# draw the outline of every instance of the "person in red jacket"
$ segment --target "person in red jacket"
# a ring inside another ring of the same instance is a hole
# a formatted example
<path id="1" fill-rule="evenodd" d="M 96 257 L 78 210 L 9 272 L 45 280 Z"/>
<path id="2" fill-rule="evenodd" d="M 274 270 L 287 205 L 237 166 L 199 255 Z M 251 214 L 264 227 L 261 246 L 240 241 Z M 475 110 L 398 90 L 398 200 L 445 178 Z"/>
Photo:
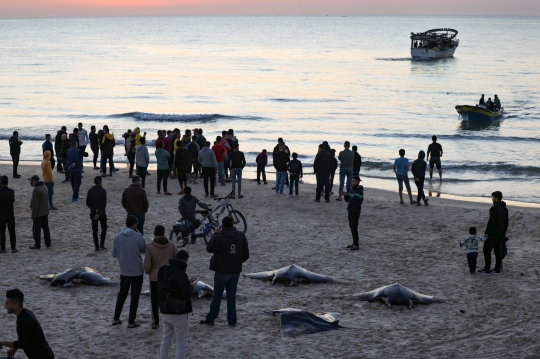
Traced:
<path id="1" fill-rule="evenodd" d="M 222 140 L 222 136 L 217 136 L 213 146 L 211 150 L 215 153 L 216 159 L 218 163 L 219 175 L 219 180 L 222 186 L 225 186 L 225 178 L 224 167 L 225 159 L 227 155 L 227 151 L 225 147 L 221 144 Z"/>

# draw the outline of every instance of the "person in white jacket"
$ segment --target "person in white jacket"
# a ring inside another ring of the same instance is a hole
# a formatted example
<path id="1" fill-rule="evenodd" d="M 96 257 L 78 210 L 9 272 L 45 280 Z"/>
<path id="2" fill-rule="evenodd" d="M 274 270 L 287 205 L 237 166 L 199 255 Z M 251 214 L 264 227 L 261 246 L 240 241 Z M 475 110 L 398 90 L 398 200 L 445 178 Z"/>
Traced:
<path id="1" fill-rule="evenodd" d="M 216 197 L 214 191 L 216 179 L 216 174 L 219 170 L 217 169 L 219 168 L 215 154 L 210 148 L 211 143 L 207 140 L 204 147 L 199 151 L 198 156 L 198 161 L 201 165 L 202 169 L 202 173 L 204 178 L 204 184 L 205 196 L 209 197 L 208 179 L 210 179 L 210 197 Z"/>
<path id="2" fill-rule="evenodd" d="M 145 144 L 145 138 L 141 137 L 140 141 L 141 143 L 136 149 L 135 161 L 137 168 L 137 175 L 141 178 L 142 182 L 142 188 L 145 188 L 145 179 L 147 172 L 148 165 L 150 160 L 149 157 L 149 153 L 147 148 Z"/>
<path id="3" fill-rule="evenodd" d="M 79 149 L 83 152 L 85 152 L 87 146 L 90 142 L 89 137 L 87 132 L 83 127 L 82 123 L 80 121 L 78 124 L 78 133 L 79 145 Z M 83 161 L 83 159 L 80 160 Z"/>

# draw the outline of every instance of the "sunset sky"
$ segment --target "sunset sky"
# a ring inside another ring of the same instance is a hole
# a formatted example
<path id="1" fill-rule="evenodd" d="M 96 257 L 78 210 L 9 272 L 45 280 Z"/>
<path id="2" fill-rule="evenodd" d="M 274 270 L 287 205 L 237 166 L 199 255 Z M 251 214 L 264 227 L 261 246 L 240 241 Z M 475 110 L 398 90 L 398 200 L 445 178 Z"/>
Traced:
<path id="1" fill-rule="evenodd" d="M 353 0 L 0 0 L 0 17 L 29 17 L 68 16 L 107 16 L 130 15 L 217 15 L 270 14 L 414 14 L 439 15 L 512 15 L 540 16 L 540 0 Z"/>

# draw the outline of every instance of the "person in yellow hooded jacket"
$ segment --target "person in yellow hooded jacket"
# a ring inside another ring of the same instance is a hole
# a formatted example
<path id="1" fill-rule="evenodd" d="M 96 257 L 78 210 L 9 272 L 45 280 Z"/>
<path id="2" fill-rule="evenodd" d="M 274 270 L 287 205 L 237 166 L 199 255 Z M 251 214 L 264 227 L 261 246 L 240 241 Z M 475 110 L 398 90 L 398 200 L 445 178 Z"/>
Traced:
<path id="1" fill-rule="evenodd" d="M 135 146 L 139 146 L 141 144 L 140 139 L 146 137 L 146 132 L 144 132 L 143 136 L 140 135 L 140 131 L 141 132 L 139 127 L 136 127 L 133 132 L 135 132 Z"/>
<path id="2" fill-rule="evenodd" d="M 53 205 L 52 199 L 54 192 L 54 183 L 51 160 L 51 151 L 47 150 L 43 153 L 43 160 L 41 164 L 42 173 L 43 177 L 43 181 L 48 190 L 48 194 L 49 210 L 58 210 Z"/>

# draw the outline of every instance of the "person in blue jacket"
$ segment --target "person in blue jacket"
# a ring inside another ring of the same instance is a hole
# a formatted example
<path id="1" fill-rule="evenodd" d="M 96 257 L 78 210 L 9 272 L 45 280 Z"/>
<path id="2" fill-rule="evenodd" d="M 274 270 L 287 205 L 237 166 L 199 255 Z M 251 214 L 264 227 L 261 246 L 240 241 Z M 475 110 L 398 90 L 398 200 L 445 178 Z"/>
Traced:
<path id="1" fill-rule="evenodd" d="M 81 183 L 82 179 L 83 161 L 83 157 L 88 157 L 87 153 L 79 149 L 76 141 L 71 141 L 71 148 L 67 152 L 67 169 L 70 173 L 71 184 L 73 192 L 72 197 L 72 202 L 78 202 L 79 198 L 79 190 Z"/>

